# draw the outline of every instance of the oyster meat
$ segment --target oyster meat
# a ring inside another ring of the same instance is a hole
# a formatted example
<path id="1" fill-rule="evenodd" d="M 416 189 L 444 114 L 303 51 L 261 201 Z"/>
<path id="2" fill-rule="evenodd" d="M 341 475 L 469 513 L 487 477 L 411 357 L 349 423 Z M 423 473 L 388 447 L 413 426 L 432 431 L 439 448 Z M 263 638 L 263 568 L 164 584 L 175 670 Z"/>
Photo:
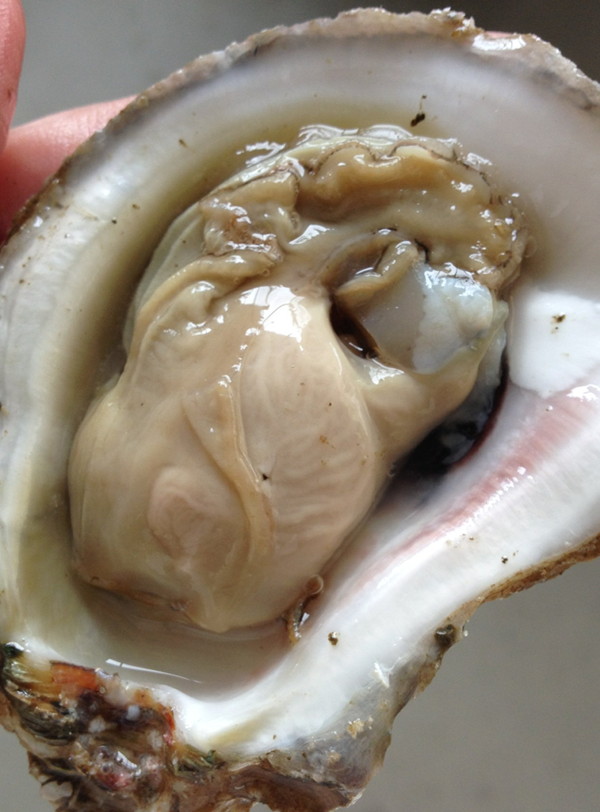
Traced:
<path id="1" fill-rule="evenodd" d="M 372 8 L 267 33 L 198 60 L 150 90 L 75 154 L 19 221 L 2 253 L 2 559 L 0 711 L 30 752 L 30 763 L 58 810 L 244 810 L 260 800 L 279 810 L 330 810 L 355 800 L 383 757 L 395 713 L 428 681 L 476 607 L 599 553 L 600 505 L 597 479 L 600 366 L 600 290 L 594 229 L 599 193 L 586 179 L 600 169 L 600 89 L 549 46 L 531 37 L 488 35 L 455 11 L 397 15 Z"/>
<path id="2" fill-rule="evenodd" d="M 374 504 L 394 464 L 469 396 L 480 368 L 496 370 L 508 307 L 496 295 L 516 274 L 525 245 L 520 214 L 490 189 L 489 181 L 451 146 L 389 128 L 359 132 L 324 129 L 300 133 L 300 143 L 270 159 L 253 164 L 181 214 L 157 249 L 131 313 L 125 365 L 93 405 L 76 438 L 70 462 L 69 489 L 77 570 L 92 584 L 131 595 L 215 632 L 272 621 L 300 600 L 346 538 Z"/>

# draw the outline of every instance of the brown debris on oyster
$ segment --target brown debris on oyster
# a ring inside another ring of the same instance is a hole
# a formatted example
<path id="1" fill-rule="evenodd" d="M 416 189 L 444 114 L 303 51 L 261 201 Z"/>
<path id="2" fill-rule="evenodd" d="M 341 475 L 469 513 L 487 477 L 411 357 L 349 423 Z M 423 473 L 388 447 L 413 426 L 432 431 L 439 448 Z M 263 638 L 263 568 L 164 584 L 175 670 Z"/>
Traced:
<path id="1" fill-rule="evenodd" d="M 150 91 L 78 153 L 39 198 L 2 253 L 3 404 L 2 581 L 2 716 L 29 749 L 33 766 L 58 810 L 242 810 L 261 800 L 280 810 L 329 810 L 352 802 L 382 759 L 394 714 L 430 676 L 478 604 L 597 553 L 600 522 L 597 477 L 600 368 L 597 318 L 600 296 L 594 242 L 598 191 L 585 182 L 600 161 L 599 88 L 545 44 L 531 37 L 490 37 L 453 11 L 400 16 L 367 10 L 263 34 L 193 64 Z M 436 425 L 433 447 L 445 457 L 442 470 L 428 470 L 408 452 Z M 493 405 L 506 340 L 505 388 L 484 436 L 480 424 Z M 300 639 L 292 646 L 279 616 L 297 604 Z M 428 114 L 414 137 L 414 109 L 426 90 Z M 318 574 L 325 587 L 305 607 L 306 584 Z M 477 423 L 477 446 L 467 455 L 464 437 Z M 405 469 L 388 482 L 390 465 L 408 455 Z M 529 257 L 523 215 L 537 249 Z"/>

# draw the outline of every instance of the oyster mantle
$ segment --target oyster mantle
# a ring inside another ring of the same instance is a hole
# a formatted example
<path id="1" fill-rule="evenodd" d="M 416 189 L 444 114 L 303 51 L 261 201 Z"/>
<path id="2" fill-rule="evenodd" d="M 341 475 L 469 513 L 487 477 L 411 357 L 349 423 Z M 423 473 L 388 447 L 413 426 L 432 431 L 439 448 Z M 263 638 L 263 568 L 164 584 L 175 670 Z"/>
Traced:
<path id="1" fill-rule="evenodd" d="M 259 796 L 282 808 L 325 809 L 347 802 L 358 790 L 384 749 L 389 721 L 419 683 L 426 679 L 456 630 L 482 599 L 509 591 L 541 569 L 542 576 L 597 551 L 598 509 L 594 474 L 598 451 L 584 426 L 597 419 L 597 356 L 531 383 L 532 366 L 525 351 L 533 339 L 521 327 L 567 309 L 564 328 L 550 334 L 568 342 L 571 321 L 592 332 L 598 285 L 589 272 L 596 255 L 581 238 L 581 264 L 563 281 L 572 259 L 565 230 L 547 234 L 541 225 L 542 242 L 533 269 L 534 282 L 515 293 L 516 328 L 509 343 L 511 378 L 505 400 L 482 452 L 452 472 L 431 491 L 417 489 L 386 500 L 332 574 L 327 587 L 290 657 L 252 660 L 253 683 L 239 698 L 248 665 L 227 668 L 232 692 L 215 690 L 221 675 L 203 674 L 202 686 L 174 659 L 181 691 L 152 689 L 164 718 L 195 718 L 207 739 L 194 741 L 199 756 L 185 789 L 176 788 L 182 809 L 236 808 L 226 798 L 246 764 L 258 764 L 255 782 L 241 782 L 238 808 L 247 808 Z M 41 371 L 48 357 L 36 354 L 23 368 L 18 346 L 37 346 L 40 321 L 51 336 L 70 309 L 90 306 L 99 333 L 108 336 L 121 317 L 106 307 L 132 284 L 118 270 L 102 291 L 52 277 L 53 259 L 87 242 L 67 213 L 52 227 L 62 234 L 46 253 L 46 266 L 38 272 L 29 260 L 28 233 L 35 235 L 35 220 L 23 225 L 1 260 L 9 266 L 2 289 L 15 303 L 2 322 L 11 324 L 6 350 L 13 368 L 6 381 L 5 450 L 14 472 L 4 495 L 5 526 L 28 544 L 17 548 L 5 537 L 4 628 L 16 644 L 6 650 L 4 677 L 7 709 L 38 756 L 38 765 L 67 789 L 72 776 L 59 770 L 71 753 L 68 734 L 54 751 L 51 732 L 43 724 L 43 703 L 34 703 L 33 720 L 19 700 L 49 684 L 59 693 L 59 708 L 85 718 L 71 691 L 93 697 L 99 684 L 113 708 L 145 707 L 125 664 L 141 622 L 132 618 L 126 645 L 116 643 L 109 628 L 97 629 L 109 667 L 120 661 L 125 684 L 96 672 L 98 658 L 86 636 L 96 616 L 93 600 L 66 577 L 60 539 L 69 530 L 62 501 L 67 450 L 58 440 L 73 431 L 95 382 L 86 370 L 104 360 L 104 346 L 88 347 L 85 338 L 91 322 L 62 326 L 64 345 L 88 348 L 78 358 L 53 359 L 52 374 L 78 381 L 77 391 L 50 392 Z M 552 54 L 546 47 L 529 40 L 509 62 L 503 50 L 455 14 L 398 18 L 376 11 L 344 16 L 337 21 L 266 35 L 229 51 L 221 65 L 234 61 L 232 71 L 256 67 L 284 48 L 286 58 L 307 62 L 305 50 L 325 41 L 339 59 L 338 37 L 362 23 L 378 50 L 391 38 L 429 31 L 437 52 L 451 61 L 458 52 L 487 76 L 488 67 L 500 62 L 500 83 L 512 88 L 516 71 L 525 70 L 524 84 L 539 75 L 536 66 Z M 522 156 L 509 132 L 501 144 L 481 146 L 476 106 L 467 131 L 459 119 L 450 124 L 441 98 L 428 91 L 437 129 L 459 138 L 466 147 L 490 157 L 507 183 L 523 189 L 534 220 L 544 215 L 532 192 L 531 155 Z M 147 253 L 149 235 L 164 228 L 156 212 L 134 245 L 124 226 L 139 223 L 138 211 L 147 208 L 131 172 L 121 167 L 113 177 L 136 190 L 135 198 L 105 210 L 102 191 L 95 203 L 85 201 L 87 224 L 100 221 L 103 232 L 123 240 L 128 265 Z M 551 121 L 566 108 L 577 122 L 560 124 L 576 129 L 590 155 L 598 155 L 597 112 L 590 116 L 582 108 L 598 105 L 598 91 L 555 57 L 555 85 L 559 85 Z M 112 787 L 113 809 L 160 802 L 169 809 L 171 785 L 152 785 L 148 763 L 134 761 L 139 783 Z M 29 564 L 47 546 L 57 563 L 58 583 L 35 582 L 37 591 L 23 607 L 19 595 L 32 576 Z M 536 520 L 543 552 L 532 547 L 507 558 L 506 542 L 517 525 L 529 529 Z M 80 761 L 80 808 L 103 786 L 84 760 Z M 359 71 L 351 96 L 338 105 L 324 93 L 321 102 L 324 116 L 344 118 L 364 77 Z M 55 627 L 61 611 L 83 606 L 66 642 Z M 53 201 L 65 194 L 58 182 L 39 200 L 36 216 L 44 220 Z M 79 680 L 57 678 L 54 661 L 81 662 Z M 89 758 L 106 752 L 105 732 L 88 730 Z M 196 69 L 201 76 L 214 71 L 209 85 L 229 80 L 211 57 Z M 557 512 L 550 529 L 536 494 L 550 492 Z M 561 169 L 570 184 L 585 186 L 588 165 Z M 372 84 L 359 118 L 374 118 L 384 99 L 374 100 Z M 171 95 L 138 112 L 141 121 L 176 102 Z M 571 187 L 545 180 L 541 195 L 546 202 Z M 158 640 L 143 666 L 156 673 L 164 640 Z M 523 124 L 530 118 L 516 100 L 509 117 Z M 45 298 L 14 293 L 19 278 Z M 417 96 L 413 87 L 396 115 L 401 119 Z M 88 161 L 85 150 L 66 173 L 76 174 Z M 187 131 L 177 148 L 200 150 Z M 180 207 L 174 186 L 157 190 Z M 582 231 L 597 206 L 579 211 Z M 212 640 L 194 641 L 205 653 L 219 645 Z M 58 586 L 65 601 L 60 608 L 49 599 Z M 544 277 L 545 296 L 538 295 L 536 275 Z M 190 90 L 179 74 L 177 97 Z M 270 707 L 265 697 L 280 696 L 280 707 Z M 38 430 L 40 400 L 47 423 Z M 41 608 L 49 603 L 56 609 L 44 618 Z M 423 601 L 435 583 L 435 602 Z M 399 40 L 389 47 L 402 60 Z M 239 647 L 248 652 L 253 644 L 244 638 Z M 475 567 L 473 550 L 485 550 Z M 365 64 L 374 56 L 365 42 Z M 172 174 L 189 172 L 183 162 Z M 399 629 L 399 614 L 410 626 Z M 548 126 L 539 121 L 539 138 Z M 32 446 L 38 465 L 30 465 Z M 119 608 L 109 602 L 108 616 Z M 394 642 L 403 639 L 400 656 Z M 360 607 L 350 599 L 360 593 Z M 115 319 L 106 325 L 106 311 Z"/>

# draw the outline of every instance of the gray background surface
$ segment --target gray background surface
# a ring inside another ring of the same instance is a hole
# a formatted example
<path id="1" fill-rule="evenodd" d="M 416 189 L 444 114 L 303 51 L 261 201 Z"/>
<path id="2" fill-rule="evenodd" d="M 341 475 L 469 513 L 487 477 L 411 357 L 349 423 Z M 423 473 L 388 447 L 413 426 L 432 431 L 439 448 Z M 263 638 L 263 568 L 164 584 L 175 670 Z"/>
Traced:
<path id="1" fill-rule="evenodd" d="M 600 562 L 579 566 L 554 581 L 501 602 L 484 606 L 469 625 L 469 637 L 449 652 L 434 683 L 401 713 L 384 767 L 355 808 L 359 812 L 592 812 L 600 809 L 600 705 L 597 687 L 600 680 Z M 289 0 L 23 0 L 28 23 L 28 42 L 17 120 L 21 122 L 66 107 L 134 93 L 203 52 L 217 49 L 258 29 L 351 8 L 354 3 Z M 506 2 L 466 2 L 459 5 L 485 28 L 536 33 L 550 40 L 595 79 L 600 79 L 600 5 L 596 2 Z M 7 733 L 0 733 L 0 812 L 44 812 L 49 808 L 40 800 L 37 785 L 27 774 L 25 754 Z M 387 3 L 395 11 L 430 10 L 435 3 Z"/>

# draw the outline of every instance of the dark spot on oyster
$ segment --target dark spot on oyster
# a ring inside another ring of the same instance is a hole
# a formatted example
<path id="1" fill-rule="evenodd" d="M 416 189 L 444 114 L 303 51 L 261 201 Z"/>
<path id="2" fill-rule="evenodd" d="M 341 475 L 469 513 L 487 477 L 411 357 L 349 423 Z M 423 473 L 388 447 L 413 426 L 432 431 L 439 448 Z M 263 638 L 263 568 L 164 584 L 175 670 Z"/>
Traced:
<path id="1" fill-rule="evenodd" d="M 458 628 L 452 624 L 447 625 L 437 629 L 435 633 L 436 642 L 437 642 L 440 648 L 444 650 L 449 648 L 457 642 L 458 636 Z"/>

